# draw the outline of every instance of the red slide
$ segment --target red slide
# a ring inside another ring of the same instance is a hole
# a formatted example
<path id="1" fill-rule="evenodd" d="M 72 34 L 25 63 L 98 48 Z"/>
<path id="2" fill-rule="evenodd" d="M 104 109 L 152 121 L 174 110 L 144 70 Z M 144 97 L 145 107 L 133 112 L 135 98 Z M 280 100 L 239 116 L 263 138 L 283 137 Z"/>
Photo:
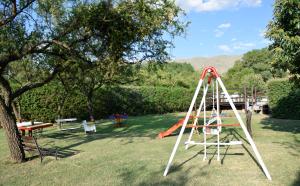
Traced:
<path id="1" fill-rule="evenodd" d="M 184 118 L 182 119 L 181 119 L 175 124 L 170 128 L 167 130 L 163 132 L 159 133 L 158 138 L 162 139 L 163 138 L 170 135 L 180 127 L 181 127 L 183 123 L 185 118 Z"/>

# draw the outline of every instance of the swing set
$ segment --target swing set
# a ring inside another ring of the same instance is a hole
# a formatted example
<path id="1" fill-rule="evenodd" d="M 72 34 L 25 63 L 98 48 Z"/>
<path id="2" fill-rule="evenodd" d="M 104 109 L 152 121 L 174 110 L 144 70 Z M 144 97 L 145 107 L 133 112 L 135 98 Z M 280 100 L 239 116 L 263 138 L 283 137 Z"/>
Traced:
<path id="1" fill-rule="evenodd" d="M 206 67 L 203 71 L 195 92 L 191 103 L 188 111 L 184 119 L 182 119 L 172 127 L 168 130 L 159 134 L 159 137 L 162 138 L 178 128 L 181 127 L 181 129 L 171 154 L 163 175 L 165 176 L 167 175 L 177 150 L 181 140 L 184 132 L 186 128 L 191 128 L 191 130 L 188 139 L 185 143 L 185 149 L 188 149 L 190 145 L 204 145 L 204 155 L 203 160 L 205 161 L 207 158 L 207 147 L 211 145 L 217 146 L 217 161 L 220 161 L 220 146 L 229 145 L 241 145 L 243 141 L 238 141 L 220 142 L 220 135 L 222 131 L 222 127 L 240 127 L 242 128 L 247 140 L 251 146 L 257 159 L 260 166 L 268 179 L 271 180 L 271 177 L 267 168 L 264 163 L 258 150 L 243 121 L 234 104 L 232 99 L 228 93 L 219 75 L 214 67 Z M 237 124 L 223 124 L 221 119 L 223 115 L 220 113 L 219 90 L 219 86 L 225 94 L 225 97 L 228 101 L 231 107 L 238 122 Z M 207 95 L 210 85 L 212 89 L 212 109 L 210 115 L 207 112 Z M 203 138 L 203 142 L 197 142 L 192 140 L 193 134 L 195 131 L 199 134 L 198 128 L 202 128 Z M 199 95 L 201 87 L 203 90 L 202 99 L 194 117 L 192 114 L 193 108 L 197 106 L 196 103 L 197 98 Z M 208 135 L 217 136 L 217 142 L 207 142 Z M 199 125 L 199 118 L 203 118 L 203 125 Z M 190 119 L 194 122 L 191 124 L 187 124 Z M 201 112 L 203 112 L 203 116 L 199 116 Z"/>

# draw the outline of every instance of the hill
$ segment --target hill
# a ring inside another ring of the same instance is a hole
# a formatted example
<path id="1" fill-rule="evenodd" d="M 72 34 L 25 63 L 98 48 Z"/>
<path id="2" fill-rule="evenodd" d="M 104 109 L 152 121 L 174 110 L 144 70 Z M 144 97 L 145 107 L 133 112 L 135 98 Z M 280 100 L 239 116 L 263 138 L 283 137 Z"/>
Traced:
<path id="1" fill-rule="evenodd" d="M 196 70 L 200 70 L 205 67 L 208 66 L 215 66 L 220 74 L 224 73 L 230 68 L 234 65 L 235 61 L 239 60 L 243 56 L 236 55 L 238 56 L 234 56 L 220 55 L 221 56 L 205 57 L 198 57 L 182 59 L 176 59 L 175 62 L 182 63 L 188 63 L 192 65 Z"/>

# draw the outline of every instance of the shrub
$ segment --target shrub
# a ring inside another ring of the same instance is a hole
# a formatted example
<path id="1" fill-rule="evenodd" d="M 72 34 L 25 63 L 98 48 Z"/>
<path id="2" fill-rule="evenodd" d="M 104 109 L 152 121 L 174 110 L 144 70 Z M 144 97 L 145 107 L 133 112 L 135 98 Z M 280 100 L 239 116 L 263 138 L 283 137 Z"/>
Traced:
<path id="1" fill-rule="evenodd" d="M 300 89 L 295 87 L 293 83 L 286 79 L 276 79 L 269 82 L 268 83 L 267 88 L 267 92 L 269 101 L 269 105 L 271 109 L 272 113 L 272 116 L 276 118 L 291 119 L 300 119 L 300 105 L 298 104 L 300 101 Z"/>
<path id="2" fill-rule="evenodd" d="M 114 113 L 126 113 L 131 115 L 152 114 L 158 114 L 170 112 L 181 111 L 186 111 L 192 98 L 194 90 L 187 89 L 174 87 L 175 88 L 159 87 L 112 87 L 114 88 L 100 89 L 97 93 L 97 100 L 95 105 L 102 117 Z"/>
<path id="3" fill-rule="evenodd" d="M 75 94 L 66 94 L 62 86 L 56 83 L 52 83 L 39 88 L 38 88 L 26 93 L 20 97 L 19 101 L 21 106 L 21 114 L 22 118 L 33 120 L 46 121 L 53 121 L 60 115 L 63 117 L 68 117 L 77 116 L 80 118 L 85 117 L 86 99 L 78 94 L 74 93 Z"/>
<path id="4" fill-rule="evenodd" d="M 157 114 L 180 111 L 186 111 L 188 108 L 194 92 L 194 90 L 178 87 L 106 87 L 96 91 L 94 98 L 94 114 L 96 119 L 105 118 L 114 113 L 126 113 L 130 115 Z M 50 84 L 34 90 L 23 95 L 20 100 L 21 110 L 21 114 L 23 118 L 45 121 L 52 121 L 60 115 L 61 118 L 75 117 L 81 119 L 87 119 L 88 117 L 86 98 L 77 92 L 75 91 L 68 95 L 59 84 L 52 83 Z"/>

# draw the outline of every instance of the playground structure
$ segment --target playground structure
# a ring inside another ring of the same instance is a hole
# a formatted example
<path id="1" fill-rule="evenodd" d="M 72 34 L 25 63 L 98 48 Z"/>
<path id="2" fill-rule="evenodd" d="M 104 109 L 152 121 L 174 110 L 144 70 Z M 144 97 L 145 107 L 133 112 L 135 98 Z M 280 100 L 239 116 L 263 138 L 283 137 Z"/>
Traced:
<path id="1" fill-rule="evenodd" d="M 178 122 L 171 127 L 165 131 L 161 132 L 158 134 L 158 138 L 162 139 L 162 138 L 172 135 L 172 133 L 173 133 L 182 126 L 183 123 L 185 118 L 182 118 L 178 120 Z M 193 126 L 193 124 L 188 124 L 187 123 L 186 128 L 201 128 L 205 125 L 201 125 Z M 190 116 L 189 122 L 191 119 L 193 123 L 196 118 L 204 118 L 202 117 Z M 223 124 L 223 126 L 239 126 L 239 124 Z M 223 116 L 220 118 L 230 118 L 232 117 L 228 117 L 221 113 L 220 116 Z M 210 117 L 205 117 L 208 118 Z M 214 125 L 209 125 L 212 126 Z"/>
<path id="2" fill-rule="evenodd" d="M 179 120 L 179 122 L 165 132 L 159 134 L 159 138 L 168 135 L 181 126 L 181 129 L 171 154 L 163 175 L 165 176 L 167 175 L 177 150 L 181 140 L 184 132 L 186 128 L 191 127 L 192 129 L 189 136 L 187 141 L 185 143 L 185 148 L 188 149 L 190 145 L 204 145 L 204 156 L 203 160 L 207 160 L 207 146 L 212 145 L 217 145 L 217 160 L 220 161 L 220 145 L 239 145 L 243 143 L 240 141 L 220 142 L 220 134 L 222 131 L 222 127 L 231 126 L 240 126 L 245 134 L 247 140 L 251 146 L 257 159 L 260 166 L 268 179 L 271 180 L 271 177 L 267 168 L 263 161 L 261 156 L 241 117 L 236 108 L 231 97 L 228 92 L 223 83 L 219 75 L 214 67 L 206 67 L 203 71 L 195 92 L 191 103 L 188 111 L 184 119 Z M 237 124 L 222 124 L 221 116 L 220 111 L 220 102 L 219 85 L 226 96 L 225 97 L 230 105 L 230 106 L 233 111 L 235 116 L 239 123 Z M 212 86 L 213 94 L 211 115 L 207 117 L 207 104 L 206 106 L 207 93 L 210 86 Z M 202 128 L 203 136 L 203 142 L 198 142 L 192 141 L 192 137 L 195 129 L 199 129 L 197 128 Z M 193 108 L 197 106 L 196 103 L 197 98 L 199 95 L 201 87 L 203 90 L 202 98 L 198 109 L 197 110 L 196 115 L 192 116 Z M 217 136 L 217 142 L 207 142 L 207 135 Z M 203 125 L 198 125 L 198 118 L 203 118 Z M 188 126 L 187 122 L 193 117 L 193 124 Z M 200 116 L 201 111 L 203 111 L 203 117 Z"/>
<path id="3" fill-rule="evenodd" d="M 108 118 L 113 120 L 114 127 L 120 127 L 124 126 L 124 123 L 125 125 L 127 118 L 128 120 L 128 115 L 126 114 L 114 114 L 112 115 Z"/>

